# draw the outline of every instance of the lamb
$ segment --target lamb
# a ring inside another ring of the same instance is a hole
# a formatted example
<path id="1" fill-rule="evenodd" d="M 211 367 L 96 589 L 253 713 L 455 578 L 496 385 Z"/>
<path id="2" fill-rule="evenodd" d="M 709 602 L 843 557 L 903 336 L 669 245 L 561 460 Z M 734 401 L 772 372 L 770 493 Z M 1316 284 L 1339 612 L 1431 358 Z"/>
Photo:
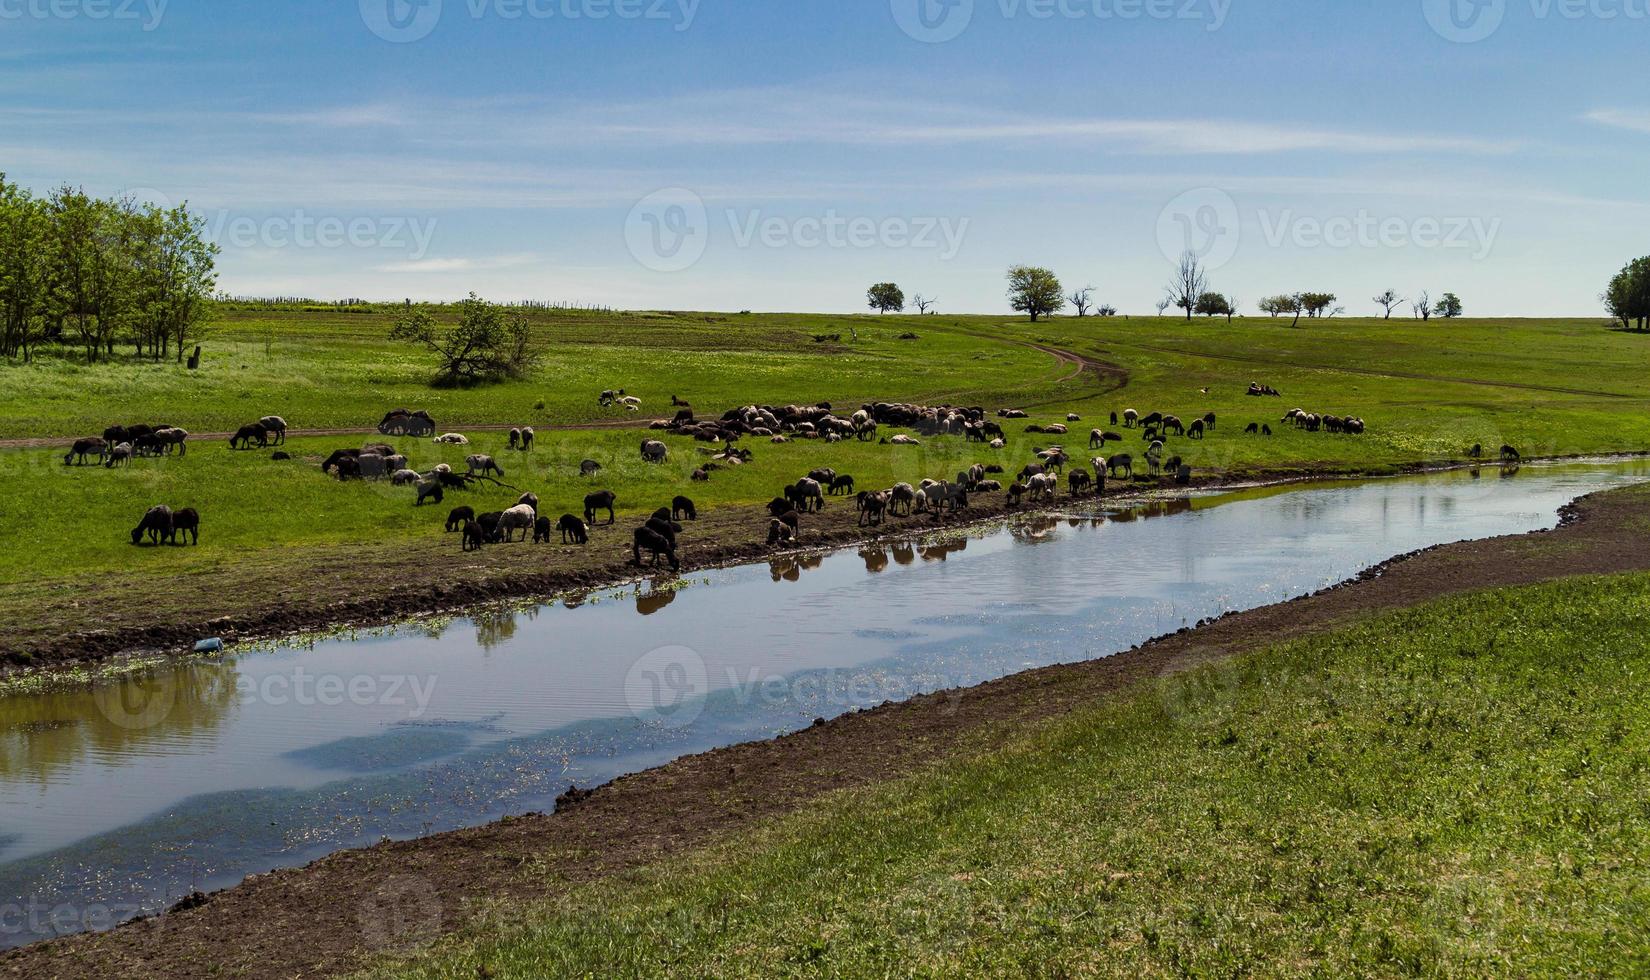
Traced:
<path id="1" fill-rule="evenodd" d="M 498 526 L 503 535 L 505 541 L 513 540 L 512 534 L 519 529 L 522 533 L 522 542 L 526 542 L 528 533 L 534 528 L 537 520 L 537 515 L 533 508 L 526 505 L 518 505 L 503 512 Z"/>
<path id="2" fill-rule="evenodd" d="M 1187 429 L 1187 437 L 1193 439 L 1204 439 L 1206 424 L 1203 420 L 1194 420 Z"/>
<path id="3" fill-rule="evenodd" d="M 358 465 L 358 475 L 364 478 L 381 479 L 387 474 L 388 470 L 385 456 L 375 453 L 363 453 L 354 460 Z"/>
<path id="4" fill-rule="evenodd" d="M 1092 479 L 1087 472 L 1079 469 L 1071 472 L 1068 477 L 1071 496 L 1078 496 L 1088 491 L 1092 484 Z"/>
<path id="5" fill-rule="evenodd" d="M 251 426 L 242 426 L 234 432 L 234 436 L 229 437 L 229 449 L 252 449 L 252 442 L 256 441 L 259 449 L 269 444 L 269 429 L 256 422 L 252 422 Z"/>
<path id="6" fill-rule="evenodd" d="M 469 506 L 461 506 L 450 511 L 445 526 L 446 533 L 451 533 L 462 530 L 465 524 L 475 520 L 475 510 Z"/>
<path id="7" fill-rule="evenodd" d="M 442 503 L 444 498 L 444 490 L 442 484 L 438 481 L 427 481 L 417 484 L 417 499 L 414 507 L 421 507 L 428 500 L 438 505 Z"/>
<path id="8" fill-rule="evenodd" d="M 570 543 L 582 546 L 588 544 L 588 527 L 585 522 L 570 514 L 564 514 L 557 523 L 557 527 L 562 536 L 562 543 L 565 545 Z"/>
<path id="9" fill-rule="evenodd" d="M 177 454 L 182 456 L 187 454 L 187 441 L 189 434 L 186 430 L 176 427 L 168 427 L 157 430 L 152 436 L 163 452 L 170 453 L 176 450 Z"/>
<path id="10" fill-rule="evenodd" d="M 798 510 L 805 513 L 824 510 L 824 495 L 819 482 L 810 478 L 805 478 L 784 489 L 784 496 Z"/>
<path id="11" fill-rule="evenodd" d="M 535 544 L 542 543 L 549 543 L 552 527 L 552 523 L 548 517 L 538 517 L 535 522 L 534 527 L 534 535 L 533 540 Z"/>
<path id="12" fill-rule="evenodd" d="M 484 530 L 476 520 L 469 520 L 464 523 L 462 530 L 462 546 L 464 551 L 468 552 L 481 549 L 485 543 L 486 537 Z"/>
<path id="13" fill-rule="evenodd" d="M 423 478 L 417 471 L 409 469 L 397 469 L 391 475 L 392 486 L 401 486 L 418 484 Z"/>
<path id="14" fill-rule="evenodd" d="M 1245 430 L 1245 434 L 1251 435 L 1255 435 L 1259 433 L 1259 423 L 1250 423 Z"/>
<path id="15" fill-rule="evenodd" d="M 593 525 L 596 511 L 603 509 L 607 510 L 609 517 L 607 525 L 612 526 L 616 519 L 613 507 L 616 501 L 616 495 L 611 491 L 601 491 L 587 495 L 584 501 L 584 518 L 586 523 Z"/>
<path id="16" fill-rule="evenodd" d="M 602 469 L 601 464 L 594 460 L 586 459 L 580 463 L 580 475 L 587 478 L 593 476 Z"/>
<path id="17" fill-rule="evenodd" d="M 101 460 L 108 451 L 108 444 L 101 438 L 86 438 L 77 440 L 64 458 L 64 464 L 69 465 L 73 462 L 78 461 L 77 465 L 86 465 L 87 457 L 96 454 Z"/>
<path id="18" fill-rule="evenodd" d="M 1022 497 L 1029 491 L 1029 487 L 1023 482 L 1016 481 L 1008 488 L 1006 506 L 1011 507 L 1017 507 L 1021 502 Z"/>
<path id="19" fill-rule="evenodd" d="M 474 454 L 466 457 L 466 464 L 468 468 L 468 475 L 472 476 L 493 474 L 499 477 L 504 477 L 505 473 L 492 456 L 484 454 Z"/>
<path id="20" fill-rule="evenodd" d="M 990 448 L 997 450 L 1001 450 L 1007 447 L 1004 439 L 999 438 L 993 440 L 990 444 Z"/>
<path id="21" fill-rule="evenodd" d="M 171 508 L 164 505 L 156 505 L 147 511 L 136 528 L 131 531 L 131 540 L 133 545 L 140 545 L 145 534 L 149 537 L 151 543 L 156 544 L 172 535 L 174 517 Z"/>
<path id="22" fill-rule="evenodd" d="M 694 502 L 685 496 L 676 496 L 673 501 L 671 509 L 671 516 L 673 520 L 679 520 L 697 521 L 697 511 Z"/>
<path id="23" fill-rule="evenodd" d="M 794 539 L 795 531 L 793 527 L 780 519 L 776 518 L 770 521 L 767 545 L 790 544 Z"/>
<path id="24" fill-rule="evenodd" d="M 1204 416 L 1202 420 L 1208 430 L 1215 430 L 1218 416 L 1213 412 L 1209 412 Z"/>
<path id="25" fill-rule="evenodd" d="M 109 450 L 103 465 L 107 468 L 111 468 L 119 466 L 129 466 L 134 451 L 130 443 L 122 442 Z"/>
<path id="26" fill-rule="evenodd" d="M 502 540 L 502 534 L 500 528 L 503 512 L 499 511 L 486 513 L 479 516 L 476 521 L 481 531 L 483 540 L 488 543 L 494 543 Z"/>
<path id="27" fill-rule="evenodd" d="M 618 404 L 631 413 L 640 413 L 643 404 L 639 398 L 632 396 L 628 396 L 618 400 Z"/>
<path id="28" fill-rule="evenodd" d="M 1076 423 L 1081 421 L 1081 417 L 1076 413 L 1068 413 L 1066 420 L 1069 423 Z"/>
<path id="29" fill-rule="evenodd" d="M 704 468 L 698 468 L 691 474 L 690 479 L 693 482 L 708 482 L 710 479 L 710 474 L 708 470 Z"/>
<path id="30" fill-rule="evenodd" d="M 273 440 L 276 445 L 283 445 L 286 441 L 287 423 L 282 417 L 272 415 L 261 418 L 257 424 L 262 427 Z"/>
<path id="31" fill-rule="evenodd" d="M 173 516 L 172 526 L 167 538 L 168 543 L 173 544 L 182 543 L 177 540 L 180 535 L 187 535 L 190 539 L 190 546 L 198 546 L 198 533 L 200 521 L 198 512 L 191 508 L 177 510 Z"/>
<path id="32" fill-rule="evenodd" d="M 461 434 L 455 433 L 447 433 L 435 437 L 432 442 L 439 444 L 462 446 L 470 445 L 467 437 Z"/>
<path id="33" fill-rule="evenodd" d="M 1500 451 L 1503 461 L 1514 463 L 1521 462 L 1522 458 L 1520 451 L 1510 445 L 1503 445 Z"/>
<path id="34" fill-rule="evenodd" d="M 668 456 L 668 447 L 662 442 L 655 440 L 647 440 L 642 443 L 640 449 L 641 456 L 644 462 L 657 464 L 665 462 Z"/>
<path id="35" fill-rule="evenodd" d="M 625 396 L 625 389 L 618 389 L 616 390 L 606 390 L 601 392 L 598 400 L 601 407 L 606 407 L 612 405 L 620 398 Z"/>
<path id="36" fill-rule="evenodd" d="M 833 495 L 851 495 L 855 493 L 856 480 L 852 475 L 840 475 L 831 479 L 829 486 L 829 493 Z"/>
<path id="37" fill-rule="evenodd" d="M 633 535 L 633 564 L 639 567 L 642 563 L 641 552 L 647 549 L 652 555 L 652 564 L 656 567 L 661 556 L 666 557 L 673 572 L 680 570 L 680 564 L 674 545 L 666 538 L 651 527 L 645 526 L 636 529 Z"/>

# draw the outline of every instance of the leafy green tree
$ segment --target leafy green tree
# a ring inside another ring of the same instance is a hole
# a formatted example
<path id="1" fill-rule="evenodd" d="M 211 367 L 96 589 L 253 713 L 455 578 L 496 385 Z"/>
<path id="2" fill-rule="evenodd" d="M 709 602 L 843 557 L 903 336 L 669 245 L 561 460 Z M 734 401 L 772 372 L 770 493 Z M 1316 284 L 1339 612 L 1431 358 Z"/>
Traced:
<path id="1" fill-rule="evenodd" d="M 449 326 L 441 324 L 425 309 L 411 308 L 397 321 L 390 333 L 391 339 L 421 345 L 437 355 L 439 368 L 434 382 L 439 386 L 466 386 L 525 374 L 537 359 L 530 322 L 523 311 L 503 309 L 472 294 L 458 304 L 458 323 Z"/>
<path id="2" fill-rule="evenodd" d="M 1275 318 L 1281 315 L 1292 314 L 1299 314 L 1299 303 L 1294 295 L 1279 295 L 1265 298 L 1259 302 L 1258 307 L 1261 311 L 1269 314 Z"/>
<path id="3" fill-rule="evenodd" d="M 868 291 L 867 296 L 870 308 L 875 309 L 881 314 L 891 311 L 902 311 L 905 307 L 906 303 L 903 291 L 895 283 L 882 283 L 871 286 Z"/>
<path id="4" fill-rule="evenodd" d="M 1208 291 L 1200 295 L 1195 305 L 1195 312 L 1206 317 L 1226 316 L 1229 320 L 1234 311 L 1231 303 L 1224 295 L 1217 292 Z"/>
<path id="5" fill-rule="evenodd" d="M 1643 331 L 1650 327 L 1650 257 L 1643 257 L 1628 263 L 1611 281 L 1602 298 L 1612 315 L 1622 321 L 1624 328 Z"/>
<path id="6" fill-rule="evenodd" d="M 1321 317 L 1332 308 L 1338 297 L 1332 293 L 1304 292 L 1297 295 L 1300 303 L 1301 309 L 1307 316 L 1314 318 Z"/>
<path id="7" fill-rule="evenodd" d="M 1009 302 L 1015 311 L 1028 313 L 1034 324 L 1040 316 L 1053 314 L 1064 308 L 1067 302 L 1059 279 L 1047 268 L 1019 265 L 1010 268 L 1007 274 Z"/>
<path id="8" fill-rule="evenodd" d="M 1459 318 L 1463 313 L 1463 304 L 1460 298 L 1452 292 L 1446 292 L 1436 305 L 1435 311 L 1438 315 L 1448 319 Z"/>
<path id="9" fill-rule="evenodd" d="M 0 174 L 0 357 L 31 359 L 34 346 L 44 336 L 46 281 L 46 269 L 44 245 L 47 228 L 44 204 L 25 190 L 6 181 L 4 174 Z"/>

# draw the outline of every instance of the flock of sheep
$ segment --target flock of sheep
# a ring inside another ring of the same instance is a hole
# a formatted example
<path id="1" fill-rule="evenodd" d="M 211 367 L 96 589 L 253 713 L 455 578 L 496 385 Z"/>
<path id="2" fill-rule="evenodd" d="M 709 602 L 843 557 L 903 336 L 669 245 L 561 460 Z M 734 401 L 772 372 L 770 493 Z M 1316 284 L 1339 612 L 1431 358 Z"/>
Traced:
<path id="1" fill-rule="evenodd" d="M 879 526 L 890 518 L 930 514 L 937 520 L 968 508 L 970 496 L 1003 493 L 1009 506 L 1053 503 L 1064 481 L 1072 497 L 1104 492 L 1109 478 L 1135 479 L 1135 456 L 1124 452 L 1094 456 L 1078 467 L 1062 444 L 1036 448 L 1034 460 L 1019 470 L 1008 486 L 1003 466 L 977 462 L 951 479 L 930 479 L 878 489 L 859 489 L 853 477 L 822 466 L 787 486 L 767 505 L 769 545 L 787 545 L 799 540 L 803 516 L 823 511 L 828 497 L 853 498 L 861 527 Z M 871 442 L 892 446 L 920 445 L 923 439 L 954 436 L 1000 451 L 1008 446 L 1003 422 L 1029 418 L 1023 410 L 1003 408 L 990 417 L 983 408 L 879 402 L 839 415 L 830 404 L 774 406 L 750 404 L 730 410 L 713 419 L 698 419 L 691 405 L 673 396 L 674 417 L 651 423 L 651 430 L 716 445 L 690 479 L 707 482 L 716 469 L 746 465 L 754 455 L 737 444 L 750 438 L 782 443 L 797 439 Z M 457 506 L 447 515 L 446 531 L 460 535 L 465 552 L 511 541 L 547 543 L 559 532 L 562 544 L 586 545 L 602 511 L 610 528 L 615 522 L 616 493 L 601 489 L 585 495 L 583 515 L 563 514 L 557 522 L 540 515 L 538 495 L 527 491 L 508 509 L 478 514 L 471 506 Z M 381 479 L 415 488 L 417 506 L 443 502 L 447 492 L 472 489 L 479 480 L 502 486 L 506 471 L 491 454 L 468 454 L 462 473 L 444 462 L 424 473 L 412 468 L 407 457 L 385 442 L 331 452 L 320 468 L 342 480 Z M 1219 423 L 1213 412 L 1186 422 L 1172 413 L 1111 412 L 1112 429 L 1094 428 L 1089 435 L 1090 451 L 1125 442 L 1123 431 L 1139 431 L 1150 475 L 1168 474 L 1184 485 L 1192 474 L 1180 456 L 1166 456 L 1169 437 L 1203 440 Z M 94 456 L 105 466 L 122 465 L 136 455 L 185 454 L 188 432 L 173 426 L 112 426 L 101 439 L 79 439 L 64 460 L 84 464 Z M 699 515 L 691 498 L 677 496 L 631 532 L 632 561 L 639 566 L 646 555 L 679 571 L 678 536 Z M 199 515 L 193 509 L 151 508 L 131 534 L 133 542 L 179 543 L 180 536 L 198 542 Z M 378 427 L 385 435 L 418 435 L 444 445 L 468 446 L 470 440 L 460 433 L 441 433 L 427 412 L 398 409 L 388 413 Z M 228 441 L 237 450 L 284 445 L 288 426 L 280 416 L 267 416 L 240 428 Z M 1367 429 L 1362 419 L 1296 410 L 1281 419 L 1305 431 L 1360 435 Z M 618 388 L 600 393 L 599 404 L 640 412 L 641 401 Z M 640 458 L 647 463 L 665 463 L 671 449 L 657 437 L 640 443 Z M 526 426 L 508 431 L 510 450 L 532 452 L 537 434 Z M 1066 424 L 1026 425 L 1026 432 L 1063 437 L 1081 417 L 1070 413 Z M 594 477 L 604 467 L 588 458 L 579 465 L 582 477 Z M 1278 396 L 1273 388 L 1251 383 L 1250 395 Z M 1271 426 L 1250 424 L 1245 432 L 1271 436 Z M 906 430 L 883 438 L 883 428 Z"/>

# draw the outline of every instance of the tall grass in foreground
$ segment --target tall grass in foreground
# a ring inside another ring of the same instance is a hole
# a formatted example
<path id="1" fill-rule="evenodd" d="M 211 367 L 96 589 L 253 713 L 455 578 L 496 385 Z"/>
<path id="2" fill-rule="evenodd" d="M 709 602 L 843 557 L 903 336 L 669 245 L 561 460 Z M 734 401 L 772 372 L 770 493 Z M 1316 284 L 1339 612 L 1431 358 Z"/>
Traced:
<path id="1" fill-rule="evenodd" d="M 1650 576 L 1569 582 L 1451 599 L 1158 683 L 1050 723 L 1008 748 L 876 789 L 845 793 L 730 843 L 606 882 L 575 888 L 559 901 L 511 909 L 424 959 L 383 967 L 382 977 L 1044 975 L 1645 975 L 1650 963 L 1643 927 L 1650 921 L 1650 642 Z"/>

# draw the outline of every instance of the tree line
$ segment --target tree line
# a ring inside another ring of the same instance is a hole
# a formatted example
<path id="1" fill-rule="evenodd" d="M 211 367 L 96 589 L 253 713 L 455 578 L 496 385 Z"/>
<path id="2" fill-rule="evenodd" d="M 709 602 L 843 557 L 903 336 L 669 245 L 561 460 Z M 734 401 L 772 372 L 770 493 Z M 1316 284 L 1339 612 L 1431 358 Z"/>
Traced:
<path id="1" fill-rule="evenodd" d="M 117 345 L 130 344 L 138 357 L 184 359 L 187 347 L 198 340 L 212 312 L 218 246 L 205 240 L 205 222 L 183 206 L 164 208 L 127 199 L 99 199 L 66 185 L 41 198 L 0 175 L 0 357 L 30 361 L 42 344 L 78 345 L 89 364 L 114 355 Z"/>
<path id="2" fill-rule="evenodd" d="M 1620 321 L 1625 329 L 1643 331 L 1650 330 L 1650 255 L 1630 261 L 1610 282 L 1602 298 L 1612 317 Z"/>

